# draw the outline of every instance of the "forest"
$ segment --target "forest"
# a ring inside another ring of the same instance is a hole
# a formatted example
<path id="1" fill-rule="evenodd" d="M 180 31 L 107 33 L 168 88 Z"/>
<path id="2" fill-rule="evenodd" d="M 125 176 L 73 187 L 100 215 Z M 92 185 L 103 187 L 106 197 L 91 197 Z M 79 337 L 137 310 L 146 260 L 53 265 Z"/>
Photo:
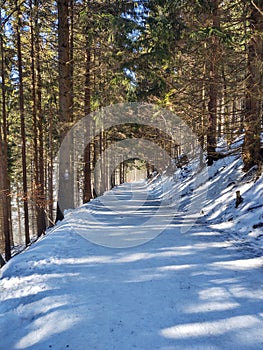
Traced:
<path id="1" fill-rule="evenodd" d="M 242 149 L 243 171 L 247 172 L 254 166 L 260 174 L 263 156 L 261 137 L 263 121 L 263 0 L 174 0 L 131 0 L 127 1 L 111 0 L 0 0 L 0 168 L 0 255 L 7 261 L 11 258 L 13 246 L 28 245 L 64 216 L 55 200 L 57 186 L 55 175 L 57 164 L 56 156 L 62 141 L 69 130 L 83 118 L 87 116 L 90 129 L 97 123 L 92 114 L 105 107 L 121 103 L 146 103 L 153 104 L 172 112 L 183 120 L 198 137 L 204 154 L 202 166 L 210 166 L 223 156 L 217 146 L 218 140 L 223 137 L 229 145 L 240 135 L 245 135 Z M 101 153 L 117 140 L 144 137 L 167 149 L 171 143 L 168 136 L 157 128 L 153 121 L 152 128 L 132 123 L 101 130 L 89 143 L 83 153 L 78 173 L 79 195 L 81 201 L 85 203 L 96 197 L 96 165 Z M 111 179 L 106 185 L 106 190 L 125 181 L 128 167 L 139 166 L 131 162 L 121 162 L 112 172 Z M 154 164 L 146 162 L 138 165 L 144 167 L 148 176 L 154 169 Z M 180 153 L 171 156 L 180 157 Z"/>

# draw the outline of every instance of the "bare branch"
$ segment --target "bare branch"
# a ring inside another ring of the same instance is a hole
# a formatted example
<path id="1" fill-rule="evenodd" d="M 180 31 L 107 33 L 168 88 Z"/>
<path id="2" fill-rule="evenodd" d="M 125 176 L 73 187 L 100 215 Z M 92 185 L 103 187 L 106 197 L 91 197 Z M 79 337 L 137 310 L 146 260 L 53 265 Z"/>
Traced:
<path id="1" fill-rule="evenodd" d="M 257 9 L 262 16 L 263 16 L 263 11 L 255 4 L 254 0 L 251 1 L 253 6 Z"/>

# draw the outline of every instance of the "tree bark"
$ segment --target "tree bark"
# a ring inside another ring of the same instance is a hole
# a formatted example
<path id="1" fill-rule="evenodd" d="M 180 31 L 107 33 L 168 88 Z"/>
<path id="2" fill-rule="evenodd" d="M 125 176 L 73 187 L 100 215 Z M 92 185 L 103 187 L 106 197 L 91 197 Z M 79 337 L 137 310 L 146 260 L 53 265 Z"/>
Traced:
<path id="1" fill-rule="evenodd" d="M 30 242 L 29 221 L 28 198 L 27 174 L 27 167 L 26 144 L 25 118 L 24 99 L 24 89 L 23 74 L 22 61 L 21 38 L 20 30 L 21 26 L 21 20 L 22 14 L 20 9 L 18 6 L 18 15 L 16 28 L 17 42 L 18 71 L 19 83 L 19 98 L 20 120 L 20 127 L 22 146 L 21 157 L 22 155 L 22 161 L 23 183 L 23 192 L 24 214 L 24 220 L 25 238 L 25 242 L 27 246 Z"/>
<path id="2" fill-rule="evenodd" d="M 70 63 L 69 28 L 69 0 L 57 0 L 58 12 L 58 50 L 59 87 L 59 116 L 61 124 L 61 132 L 63 138 L 72 121 L 71 104 L 71 88 Z"/>
<path id="3" fill-rule="evenodd" d="M 10 226 L 8 212 L 8 198 L 9 192 L 7 188 L 6 189 L 8 175 L 7 170 L 7 165 L 5 153 L 4 148 L 4 142 L 2 136 L 1 125 L 0 127 L 0 198 L 1 204 L 0 208 L 2 212 L 2 227 L 4 234 L 5 253 L 5 257 L 7 261 L 11 258 L 11 241 Z"/>
<path id="4" fill-rule="evenodd" d="M 43 121 L 42 98 L 42 77 L 40 57 L 40 35 L 38 13 L 38 0 L 35 0 L 36 14 L 35 24 L 36 34 L 35 46 L 36 50 L 36 84 L 37 104 L 37 123 L 39 139 L 38 151 L 39 155 L 38 185 L 39 200 L 38 207 L 37 233 L 38 236 L 40 236 L 45 232 L 46 228 L 46 220 L 45 209 L 46 205 L 45 190 L 45 171 L 44 148 Z"/>
<path id="5" fill-rule="evenodd" d="M 59 80 L 59 114 L 61 138 L 61 144 L 64 139 L 64 141 L 60 149 L 59 170 L 58 199 L 57 210 L 57 216 L 56 221 L 63 219 L 63 213 L 64 209 L 73 208 L 74 206 L 74 178 L 72 162 L 72 151 L 73 142 L 72 138 L 65 136 L 73 121 L 72 114 L 72 93 L 71 89 L 72 85 L 72 81 L 70 65 L 73 63 L 70 60 L 70 48 L 69 25 L 69 0 L 57 0 L 58 12 L 58 58 Z"/>
<path id="6" fill-rule="evenodd" d="M 5 257 L 7 262 L 11 257 L 11 200 L 9 195 L 10 191 L 10 183 L 8 171 L 8 162 L 7 127 L 6 97 L 5 58 L 3 39 L 3 36 L 1 32 L 0 37 L 1 61 L 2 99 L 2 126 L 0 122 L 0 194 L 2 211 L 4 239 L 5 243 Z M 2 20 L 0 17 L 0 23 Z"/>
<path id="7" fill-rule="evenodd" d="M 217 111 L 218 89 L 218 79 L 219 49 L 219 40 L 215 32 L 211 37 L 211 52 L 209 66 L 210 64 L 209 73 L 209 88 L 208 95 L 209 93 L 208 112 L 208 118 L 207 141 L 207 162 L 208 166 L 212 165 L 214 160 L 216 160 L 216 146 L 217 142 L 216 140 L 217 132 L 216 134 L 217 122 Z M 220 29 L 220 19 L 218 11 L 219 5 L 219 0 L 213 0 L 213 9 L 212 13 L 213 19 L 212 27 L 216 29 Z"/>
<path id="8" fill-rule="evenodd" d="M 5 261 L 0 253 L 0 267 L 3 267 L 5 265 Z"/>
<path id="9" fill-rule="evenodd" d="M 90 141 L 91 133 L 91 114 L 90 116 L 91 110 L 91 84 L 90 73 L 91 59 L 90 44 L 88 38 L 86 40 L 86 58 L 85 81 L 85 85 L 84 108 L 84 112 L 87 119 L 86 128 L 87 128 L 86 133 L 86 139 L 88 143 L 84 151 L 84 179 L 83 198 L 83 202 L 85 203 L 89 202 L 92 197 L 91 180 L 91 139 Z"/>
<path id="10" fill-rule="evenodd" d="M 262 1 L 258 1 L 254 0 L 254 4 L 251 4 L 250 23 L 250 40 L 248 46 L 248 61 L 247 63 L 248 67 L 247 87 L 246 102 L 244 122 L 245 128 L 245 136 L 243 150 L 244 171 L 248 170 L 255 165 L 259 166 L 262 162 L 260 151 L 261 116 L 262 112 L 263 72 L 262 62 L 263 60 L 263 42 L 262 38 L 263 26 L 263 18 L 262 14 L 263 8 Z"/>
<path id="11" fill-rule="evenodd" d="M 48 166 L 47 164 L 48 172 L 48 200 L 49 204 L 48 219 L 48 226 L 53 226 L 54 222 L 53 215 L 53 201 L 54 203 L 53 194 L 53 156 L 54 152 L 53 147 L 53 118 L 52 109 L 50 105 L 49 108 L 49 124 L 48 141 L 49 145 L 48 160 L 47 159 Z M 49 104 L 51 103 L 50 101 Z"/>
<path id="12" fill-rule="evenodd" d="M 34 144 L 34 193 L 37 227 L 37 234 L 39 238 L 45 231 L 46 227 L 45 213 L 44 208 L 45 204 L 44 191 L 44 163 L 43 140 L 42 111 L 42 95 L 41 91 L 42 87 L 41 79 L 40 58 L 39 32 L 38 15 L 38 4 L 36 0 L 34 0 L 34 6 L 32 0 L 30 2 L 31 15 L 30 19 L 31 37 L 31 64 L 32 86 L 32 108 L 33 120 L 34 138 L 33 136 Z"/>

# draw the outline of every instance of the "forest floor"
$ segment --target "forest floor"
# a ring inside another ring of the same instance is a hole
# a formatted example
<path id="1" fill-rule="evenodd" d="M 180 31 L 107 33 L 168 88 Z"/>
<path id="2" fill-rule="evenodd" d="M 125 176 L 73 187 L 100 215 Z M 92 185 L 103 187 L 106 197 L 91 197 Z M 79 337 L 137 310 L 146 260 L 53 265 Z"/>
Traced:
<path id="1" fill-rule="evenodd" d="M 0 350 L 24 349 L 41 350 L 47 349 L 102 350 L 151 350 L 222 349 L 257 350 L 263 348 L 263 268 L 262 245 L 262 206 L 263 178 L 254 181 L 253 175 L 242 175 L 240 158 L 232 156 L 219 161 L 207 171 L 200 174 L 198 181 L 191 175 L 191 166 L 178 171 L 171 176 L 158 177 L 150 183 L 143 181 L 131 184 L 123 184 L 86 205 L 67 213 L 65 219 L 29 248 L 15 257 L 1 269 L 0 292 Z M 244 201 L 235 209 L 235 190 L 240 190 Z"/>

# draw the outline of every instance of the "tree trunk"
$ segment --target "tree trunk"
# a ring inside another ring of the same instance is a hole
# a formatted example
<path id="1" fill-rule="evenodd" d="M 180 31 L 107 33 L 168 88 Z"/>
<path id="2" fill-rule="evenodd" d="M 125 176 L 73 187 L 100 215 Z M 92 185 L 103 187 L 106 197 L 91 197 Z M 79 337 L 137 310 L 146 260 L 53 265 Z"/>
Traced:
<path id="1" fill-rule="evenodd" d="M 2 211 L 4 239 L 5 243 L 5 257 L 7 262 L 11 257 L 11 200 L 9 195 L 10 191 L 10 183 L 8 171 L 8 161 L 7 157 L 8 152 L 7 137 L 7 123 L 6 100 L 6 95 L 5 72 L 5 57 L 3 39 L 2 32 L 0 38 L 1 60 L 1 69 L 2 91 L 2 126 L 0 122 L 0 194 Z"/>
<path id="2" fill-rule="evenodd" d="M 74 0 L 69 0 L 69 62 L 70 90 L 70 108 L 71 120 L 73 116 L 74 96 L 74 82 L 73 78 L 74 74 Z"/>
<path id="3" fill-rule="evenodd" d="M 45 183 L 44 148 L 43 122 L 42 99 L 42 76 L 40 58 L 40 37 L 38 13 L 38 0 L 35 0 L 35 7 L 37 8 L 36 21 L 35 19 L 36 39 L 35 41 L 36 45 L 36 71 L 37 73 L 36 78 L 37 88 L 36 92 L 37 96 L 37 123 L 39 139 L 38 151 L 39 157 L 38 183 L 38 189 L 39 197 L 38 210 L 37 231 L 37 235 L 40 236 L 45 232 L 46 228 L 46 220 L 45 209 L 46 205 L 45 190 Z"/>
<path id="4" fill-rule="evenodd" d="M 53 120 L 52 109 L 50 105 L 49 108 L 49 126 L 48 141 L 49 145 L 48 160 L 48 200 L 49 204 L 48 219 L 48 226 L 53 226 L 54 221 L 53 216 L 53 201 L 54 203 L 53 196 L 53 156 L 54 152 L 53 147 Z"/>
<path id="5" fill-rule="evenodd" d="M 69 0 L 57 0 L 58 12 L 58 50 L 59 88 L 59 115 L 61 126 L 61 133 L 63 138 L 69 128 L 72 121 L 71 88 L 71 79 L 70 72 L 71 74 L 70 65 L 73 62 L 70 62 L 69 37 Z"/>
<path id="6" fill-rule="evenodd" d="M 23 237 L 22 226 L 21 211 L 19 198 L 20 197 L 16 196 L 16 200 L 17 218 L 17 223 L 18 229 L 19 243 L 22 244 L 23 242 Z M 20 193 L 21 192 L 18 184 L 16 184 L 16 193 Z"/>
<path id="7" fill-rule="evenodd" d="M 18 66 L 19 88 L 19 98 L 20 120 L 20 126 L 22 145 L 22 149 L 21 153 L 22 157 L 23 186 L 24 219 L 25 239 L 26 246 L 30 243 L 29 222 L 28 200 L 27 177 L 27 166 L 26 147 L 26 143 L 25 120 L 24 97 L 23 73 L 22 62 L 21 39 L 20 29 L 21 27 L 21 20 L 22 14 L 20 8 L 18 8 L 18 13 L 16 29 L 17 41 L 17 48 Z"/>
<path id="8" fill-rule="evenodd" d="M 69 27 L 69 0 L 57 0 L 58 12 L 58 58 L 59 80 L 59 117 L 61 129 L 61 142 L 64 140 L 59 161 L 59 176 L 58 193 L 57 216 L 56 221 L 63 219 L 63 213 L 64 209 L 73 208 L 74 206 L 74 181 L 72 161 L 72 147 L 73 139 L 65 136 L 72 123 L 72 93 L 71 89 L 72 85 L 72 81 L 70 65 L 73 63 L 70 60 Z"/>
<path id="9" fill-rule="evenodd" d="M 34 142 L 34 191 L 35 207 L 37 219 L 37 235 L 40 236 L 45 232 L 46 226 L 44 207 L 44 166 L 43 143 L 42 109 L 41 82 L 40 59 L 39 34 L 38 13 L 38 4 L 36 0 L 34 0 L 34 8 L 32 0 L 30 1 L 31 15 L 30 27 L 31 29 L 31 64 L 32 86 L 32 112 L 33 116 Z"/>
<path id="10" fill-rule="evenodd" d="M 245 127 L 245 136 L 243 150 L 244 171 L 248 170 L 255 165 L 260 165 L 262 161 L 260 154 L 260 142 L 261 124 L 262 102 L 262 90 L 263 70 L 262 66 L 263 56 L 263 42 L 262 38 L 263 26 L 263 18 L 262 14 L 263 8 L 262 1 L 255 1 L 251 4 L 250 27 L 251 37 L 248 46 L 248 68 L 247 87 L 246 102 L 244 123 Z"/>
<path id="11" fill-rule="evenodd" d="M 38 143 L 37 120 L 37 111 L 36 104 L 37 106 L 36 97 L 36 83 L 35 60 L 35 37 L 33 21 L 33 17 L 35 16 L 35 12 L 33 6 L 33 2 L 34 1 L 30 0 L 30 8 L 31 12 L 30 21 L 31 43 L 31 70 L 32 104 L 32 108 L 33 130 L 33 134 L 34 156 L 34 188 L 33 186 L 34 192 L 34 199 L 36 208 L 37 218 L 38 221 L 38 207 L 37 203 L 38 199 L 38 180 L 39 176 L 38 153 Z"/>
<path id="12" fill-rule="evenodd" d="M 5 265 L 5 261 L 0 253 L 0 267 L 3 267 Z"/>
<path id="13" fill-rule="evenodd" d="M 209 66 L 210 64 L 209 73 L 209 88 L 208 95 L 209 93 L 208 112 L 208 118 L 207 141 L 207 164 L 212 165 L 214 160 L 216 160 L 216 143 L 217 112 L 218 86 L 218 75 L 219 41 L 217 35 L 214 33 L 211 37 L 212 44 L 210 49 L 211 51 Z M 213 10 L 212 14 L 213 18 L 213 22 L 212 27 L 219 30 L 220 24 L 220 20 L 218 10 L 219 4 L 219 0 L 213 0 Z"/>
<path id="14" fill-rule="evenodd" d="M 7 165 L 5 153 L 4 148 L 4 142 L 2 136 L 1 125 L 0 127 L 0 198 L 1 204 L 0 208 L 2 209 L 2 228 L 4 233 L 5 253 L 5 257 L 7 261 L 11 258 L 11 241 L 10 226 L 8 212 L 8 198 L 9 192 L 7 188 L 6 189 L 8 175 L 7 170 Z"/>
<path id="15" fill-rule="evenodd" d="M 86 131 L 86 139 L 88 143 L 84 151 L 84 179 L 83 198 L 83 202 L 85 203 L 89 202 L 92 197 L 91 180 L 91 144 L 90 140 L 91 134 L 91 90 L 90 67 L 91 61 L 90 44 L 88 38 L 86 40 L 86 64 L 85 81 L 84 112 L 87 119 L 86 126 L 87 130 Z"/>

